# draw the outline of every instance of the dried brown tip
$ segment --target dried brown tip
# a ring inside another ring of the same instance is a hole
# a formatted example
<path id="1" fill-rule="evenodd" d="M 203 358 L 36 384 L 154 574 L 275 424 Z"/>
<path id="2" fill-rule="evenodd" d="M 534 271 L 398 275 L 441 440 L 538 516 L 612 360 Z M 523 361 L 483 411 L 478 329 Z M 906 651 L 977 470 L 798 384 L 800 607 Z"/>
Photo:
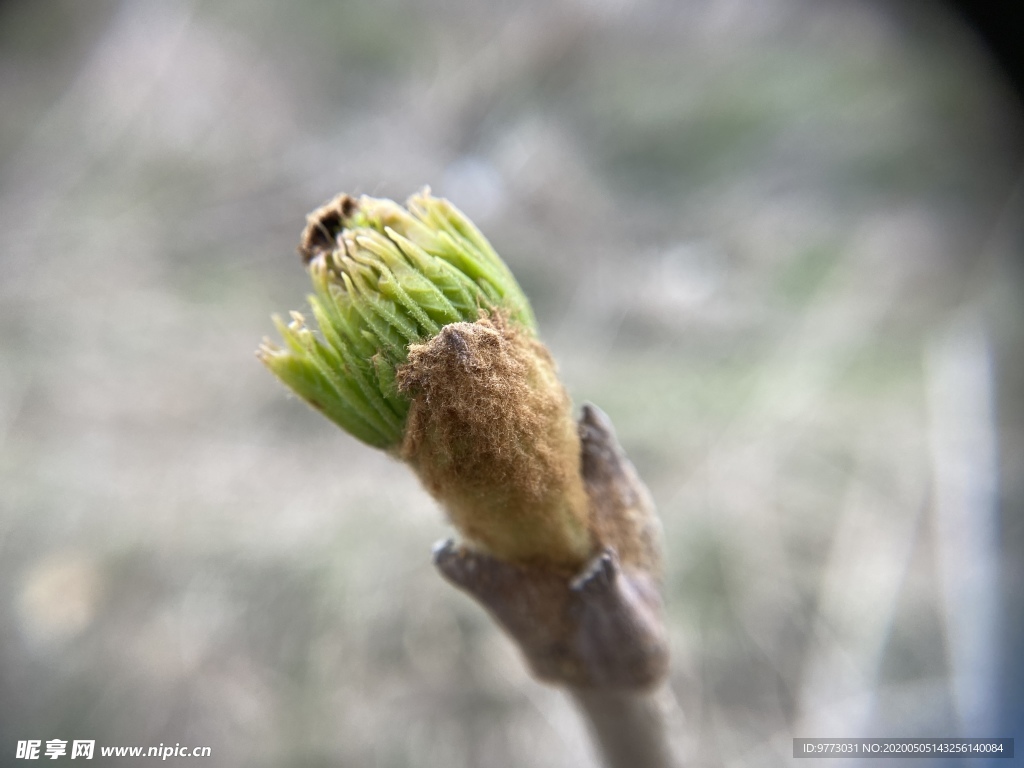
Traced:
<path id="1" fill-rule="evenodd" d="M 345 227 L 358 207 L 357 201 L 349 194 L 341 194 L 311 213 L 307 217 L 307 223 L 302 235 L 298 252 L 306 265 L 319 255 L 332 252 L 337 248 L 337 236 Z"/>

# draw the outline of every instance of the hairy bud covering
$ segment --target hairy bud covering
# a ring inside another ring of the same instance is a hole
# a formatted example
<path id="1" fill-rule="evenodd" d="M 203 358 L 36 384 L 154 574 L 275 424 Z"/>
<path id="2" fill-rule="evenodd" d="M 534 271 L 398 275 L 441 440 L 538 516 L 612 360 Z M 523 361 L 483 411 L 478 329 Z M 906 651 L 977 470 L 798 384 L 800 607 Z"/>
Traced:
<path id="1" fill-rule="evenodd" d="M 539 559 L 570 566 L 582 565 L 593 549 L 587 518 L 587 499 L 579 469 L 580 445 L 568 395 L 556 377 L 553 361 L 543 345 L 497 315 L 471 323 L 461 322 L 446 326 L 429 342 L 411 347 L 407 363 L 398 370 L 398 390 L 413 398 L 401 456 L 413 466 L 428 490 L 444 504 L 454 524 L 468 540 L 501 559 L 522 561 Z"/>

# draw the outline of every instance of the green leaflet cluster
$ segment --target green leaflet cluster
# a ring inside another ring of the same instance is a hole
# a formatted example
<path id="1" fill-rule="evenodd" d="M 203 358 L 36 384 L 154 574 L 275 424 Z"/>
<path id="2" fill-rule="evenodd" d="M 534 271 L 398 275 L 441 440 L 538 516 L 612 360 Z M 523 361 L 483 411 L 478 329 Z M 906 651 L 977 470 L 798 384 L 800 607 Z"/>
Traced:
<path id="1" fill-rule="evenodd" d="M 290 324 L 275 315 L 274 322 L 285 344 L 282 348 L 265 339 L 257 354 L 263 363 L 295 393 L 355 437 L 378 448 L 392 448 L 401 443 L 410 401 L 396 388 L 396 369 L 407 361 L 409 345 L 424 343 L 449 323 L 478 320 L 481 310 L 500 310 L 521 327 L 536 332 L 532 309 L 510 271 L 476 227 L 447 200 L 435 198 L 426 191 L 411 197 L 404 208 L 391 200 L 342 196 L 310 215 L 301 250 L 307 261 L 314 291 L 308 301 L 320 333 L 312 331 L 301 314 L 292 311 Z"/>

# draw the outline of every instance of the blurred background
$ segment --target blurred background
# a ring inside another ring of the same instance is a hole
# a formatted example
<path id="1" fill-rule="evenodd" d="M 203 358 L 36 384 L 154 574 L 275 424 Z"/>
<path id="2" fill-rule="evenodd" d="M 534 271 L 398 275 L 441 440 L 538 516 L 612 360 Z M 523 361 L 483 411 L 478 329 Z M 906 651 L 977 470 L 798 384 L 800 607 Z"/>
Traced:
<path id="1" fill-rule="evenodd" d="M 1024 496 L 1024 310 L 1020 288 L 1024 159 L 1019 102 L 968 31 L 931 4 L 714 0 L 262 2 L 24 0 L 0 4 L 0 765 L 13 764 L 18 739 L 94 739 L 99 745 L 204 745 L 218 766 L 596 766 L 596 758 L 569 700 L 528 677 L 512 646 L 470 600 L 444 583 L 430 565 L 430 546 L 451 531 L 408 470 L 342 433 L 285 392 L 252 355 L 273 313 L 302 308 L 309 285 L 295 251 L 305 214 L 340 190 L 402 199 L 424 185 L 455 202 L 484 230 L 525 286 L 575 402 L 593 401 L 607 412 L 658 503 L 667 539 L 666 589 L 681 737 L 697 766 L 789 765 L 793 737 L 1020 736 L 1021 501 Z"/>

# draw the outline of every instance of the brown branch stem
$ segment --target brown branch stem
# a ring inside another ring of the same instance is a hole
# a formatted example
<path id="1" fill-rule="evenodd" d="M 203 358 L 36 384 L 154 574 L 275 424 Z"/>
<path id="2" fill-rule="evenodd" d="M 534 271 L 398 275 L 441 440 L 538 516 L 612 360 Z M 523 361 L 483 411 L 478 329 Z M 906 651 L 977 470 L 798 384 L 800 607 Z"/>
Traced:
<path id="1" fill-rule="evenodd" d="M 684 764 L 672 739 L 672 728 L 666 690 L 643 691 L 570 688 L 571 696 L 588 721 L 590 731 L 601 752 L 608 768 L 679 768 Z"/>
<path id="2" fill-rule="evenodd" d="M 668 640 L 663 618 L 660 584 L 659 526 L 648 492 L 617 442 L 609 418 L 593 405 L 585 405 L 578 424 L 581 443 L 581 468 L 599 551 L 580 573 L 546 563 L 511 563 L 449 540 L 435 548 L 435 565 L 446 579 L 469 594 L 489 612 L 518 645 L 536 678 L 566 687 L 588 720 L 609 768 L 670 768 L 679 764 L 672 755 L 663 701 L 657 692 L 668 672 Z"/>

